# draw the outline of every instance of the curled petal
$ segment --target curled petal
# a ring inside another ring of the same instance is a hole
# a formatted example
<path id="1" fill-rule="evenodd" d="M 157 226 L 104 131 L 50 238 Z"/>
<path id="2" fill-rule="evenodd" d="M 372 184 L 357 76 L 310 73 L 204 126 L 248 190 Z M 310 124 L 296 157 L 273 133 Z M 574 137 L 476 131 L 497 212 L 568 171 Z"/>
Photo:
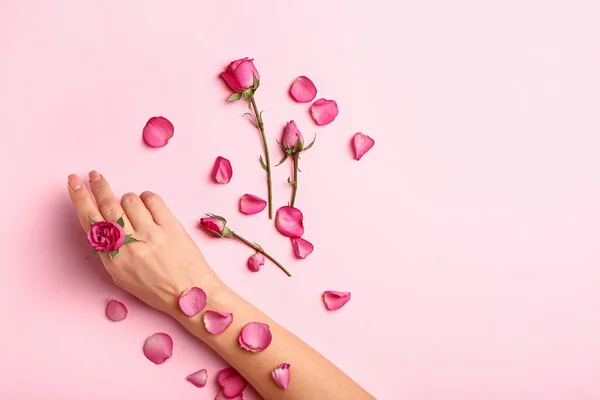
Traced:
<path id="1" fill-rule="evenodd" d="M 355 160 L 360 160 L 366 152 L 367 152 L 374 146 L 375 142 L 372 138 L 365 134 L 361 133 L 356 133 L 352 139 L 352 145 L 354 152 L 355 156 Z"/>
<path id="2" fill-rule="evenodd" d="M 202 369 L 200 370 L 195 372 L 187 376 L 186 379 L 190 382 L 196 386 L 201 388 L 205 386 L 207 381 L 208 376 L 207 371 L 206 369 Z"/>
<path id="3" fill-rule="evenodd" d="M 298 102 L 309 102 L 313 100 L 316 96 L 317 90 L 314 84 L 308 77 L 304 76 L 298 76 L 294 81 L 291 86 L 290 91 L 290 95 Z"/>
<path id="4" fill-rule="evenodd" d="M 300 259 L 304 259 L 313 252 L 314 246 L 308 241 L 302 238 L 295 238 L 291 239 L 294 250 L 296 257 Z"/>
<path id="5" fill-rule="evenodd" d="M 192 317 L 198 314 L 206 305 L 206 301 L 207 297 L 205 291 L 197 287 L 193 287 L 186 290 L 180 295 L 179 300 L 179 305 L 182 312 L 187 316 Z"/>
<path id="6" fill-rule="evenodd" d="M 214 181 L 221 184 L 226 184 L 230 182 L 233 173 L 231 164 L 229 160 L 220 156 L 215 160 L 212 174 Z"/>
<path id="7" fill-rule="evenodd" d="M 214 334 L 219 334 L 226 330 L 231 324 L 233 320 L 233 313 L 226 313 L 208 310 L 203 314 L 203 321 L 206 329 L 209 333 Z"/>
<path id="8" fill-rule="evenodd" d="M 143 348 L 144 355 L 152 362 L 156 364 L 162 364 L 172 356 L 173 350 L 173 341 L 171 337 L 167 334 L 163 333 L 156 333 L 146 339 Z"/>
<path id="9" fill-rule="evenodd" d="M 258 272 L 265 262 L 265 258 L 263 254 L 261 253 L 255 253 L 254 255 L 250 256 L 247 262 L 247 266 L 250 271 L 254 272 Z"/>
<path id="10" fill-rule="evenodd" d="M 337 117 L 338 113 L 338 107 L 336 102 L 332 100 L 320 99 L 312 104 L 311 109 L 311 115 L 313 119 L 317 125 L 326 125 L 330 123 Z"/>
<path id="11" fill-rule="evenodd" d="M 255 322 L 250 322 L 244 326 L 238 340 L 241 347 L 248 351 L 255 352 L 260 352 L 266 349 L 270 344 L 272 339 L 272 335 L 268 325 L 263 323 Z"/>
<path id="12" fill-rule="evenodd" d="M 299 238 L 304 234 L 303 219 L 303 214 L 299 209 L 289 206 L 284 206 L 277 210 L 275 221 L 276 229 L 283 235 L 290 238 Z"/>
<path id="13" fill-rule="evenodd" d="M 217 380 L 222 389 L 223 394 L 225 397 L 230 399 L 235 397 L 241 395 L 247 386 L 246 380 L 233 368 L 229 367 L 224 369 L 220 371 L 217 377 Z"/>
<path id="14" fill-rule="evenodd" d="M 323 294 L 323 300 L 327 309 L 330 310 L 337 310 L 344 306 L 351 298 L 351 292 L 325 291 Z"/>
<path id="15" fill-rule="evenodd" d="M 241 198 L 239 208 L 241 213 L 249 215 L 256 214 L 260 212 L 266 208 L 267 202 L 261 198 L 257 196 L 250 194 L 244 194 Z"/>
<path id="16" fill-rule="evenodd" d="M 229 398 L 226 396 L 225 395 L 223 391 L 220 391 L 215 398 L 215 400 L 243 400 L 243 395 L 241 394 L 233 398 Z"/>
<path id="17" fill-rule="evenodd" d="M 150 118 L 143 129 L 143 139 L 150 147 L 164 147 L 174 135 L 174 126 L 169 120 L 161 116 Z"/>
<path id="18" fill-rule="evenodd" d="M 107 317 L 111 320 L 116 322 L 124 320 L 128 314 L 128 310 L 124 304 L 116 300 L 112 299 L 107 304 L 105 312 Z"/>
<path id="19" fill-rule="evenodd" d="M 276 385 L 285 390 L 287 390 L 289 385 L 290 377 L 290 364 L 282 363 L 279 367 L 275 369 L 271 372 L 271 376 Z"/>

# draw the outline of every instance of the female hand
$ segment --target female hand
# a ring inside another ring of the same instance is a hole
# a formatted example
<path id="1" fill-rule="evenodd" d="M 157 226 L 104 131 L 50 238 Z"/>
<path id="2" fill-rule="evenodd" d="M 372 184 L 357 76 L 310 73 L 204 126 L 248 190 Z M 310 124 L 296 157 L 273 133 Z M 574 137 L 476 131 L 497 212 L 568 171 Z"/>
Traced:
<path id="1" fill-rule="evenodd" d="M 94 200 L 80 178 L 73 174 L 68 177 L 69 194 L 76 209 L 81 224 L 86 233 L 90 230 L 91 221 L 116 221 L 122 216 L 125 222 L 124 231 L 142 242 L 131 243 L 121 247 L 118 256 L 111 260 L 105 252 L 99 253 L 103 263 L 117 285 L 156 309 L 174 316 L 178 314 L 177 299 L 184 290 L 193 286 L 206 288 L 218 280 L 192 239 L 159 196 L 150 192 L 144 192 L 139 196 L 130 192 L 123 196 L 120 202 L 115 196 L 103 176 L 93 170 L 89 175 L 89 183 Z"/>

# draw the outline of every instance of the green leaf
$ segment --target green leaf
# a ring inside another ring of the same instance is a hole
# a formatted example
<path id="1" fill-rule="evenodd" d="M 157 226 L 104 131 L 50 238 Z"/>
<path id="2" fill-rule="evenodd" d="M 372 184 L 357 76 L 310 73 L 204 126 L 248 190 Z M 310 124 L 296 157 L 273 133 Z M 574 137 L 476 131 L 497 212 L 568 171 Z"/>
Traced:
<path id="1" fill-rule="evenodd" d="M 124 228 L 124 224 L 125 225 L 123 217 L 122 216 L 115 222 L 120 226 L 122 227 L 120 228 Z"/>
<path id="2" fill-rule="evenodd" d="M 127 235 L 125 236 L 124 245 L 131 243 L 140 242 L 143 242 L 135 238 L 130 235 Z"/>
<path id="3" fill-rule="evenodd" d="M 232 94 L 226 101 L 228 102 L 240 100 L 242 97 L 242 93 L 240 92 L 239 92 Z"/>
<path id="4" fill-rule="evenodd" d="M 260 161 L 262 168 L 266 171 L 268 170 L 266 165 L 262 157 L 262 154 L 260 157 Z"/>
<path id="5" fill-rule="evenodd" d="M 96 223 L 97 222 L 90 217 L 90 221 L 92 225 Z"/>
<path id="6" fill-rule="evenodd" d="M 277 166 L 281 165 L 288 157 L 288 154 L 285 154 L 281 161 L 275 166 Z"/>
<path id="7" fill-rule="evenodd" d="M 260 83 L 260 82 L 256 75 L 253 74 L 253 88 L 256 89 L 259 87 Z"/>
<path id="8" fill-rule="evenodd" d="M 307 150 L 311 148 L 314 144 L 316 140 L 316 133 L 315 136 L 313 140 L 309 145 L 304 148 L 304 150 Z"/>
<path id="9" fill-rule="evenodd" d="M 302 139 L 298 138 L 298 139 L 295 144 L 293 150 L 292 148 L 292 153 L 298 153 L 304 150 L 304 147 Z"/>
<path id="10" fill-rule="evenodd" d="M 296 183 L 295 181 L 291 180 L 291 179 L 289 176 L 287 182 L 292 185 L 295 185 Z"/>
<path id="11" fill-rule="evenodd" d="M 110 260 L 112 260 L 119 254 L 119 250 L 114 250 L 116 251 L 112 251 L 108 253 L 109 255 Z"/>

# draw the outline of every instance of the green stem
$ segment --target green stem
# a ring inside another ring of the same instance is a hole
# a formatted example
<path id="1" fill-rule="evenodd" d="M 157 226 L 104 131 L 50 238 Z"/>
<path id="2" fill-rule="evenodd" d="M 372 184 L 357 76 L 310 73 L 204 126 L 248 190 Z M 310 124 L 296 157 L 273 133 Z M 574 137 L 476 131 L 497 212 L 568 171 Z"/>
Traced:
<path id="1" fill-rule="evenodd" d="M 267 170 L 268 195 L 269 219 L 272 219 L 273 215 L 272 198 L 272 192 L 271 169 L 271 165 L 270 158 L 266 136 L 264 130 L 264 126 L 260 112 L 259 112 L 253 95 L 251 99 L 251 104 L 253 108 L 255 116 L 262 138 L 265 155 L 265 159 Z"/>
<path id="2" fill-rule="evenodd" d="M 292 196 L 290 206 L 294 207 L 295 202 L 297 193 L 298 185 L 298 173 L 299 167 L 298 169 L 299 158 L 297 153 L 293 155 L 294 166 L 293 177 L 293 182 L 292 187 L 293 185 Z"/>
<path id="3" fill-rule="evenodd" d="M 250 242 L 236 233 L 232 231 L 232 237 L 242 242 L 253 249 L 257 252 L 262 254 L 274 263 L 285 273 L 290 277 L 292 276 L 290 272 L 281 264 L 270 255 L 264 251 L 261 247 L 255 244 Z"/>

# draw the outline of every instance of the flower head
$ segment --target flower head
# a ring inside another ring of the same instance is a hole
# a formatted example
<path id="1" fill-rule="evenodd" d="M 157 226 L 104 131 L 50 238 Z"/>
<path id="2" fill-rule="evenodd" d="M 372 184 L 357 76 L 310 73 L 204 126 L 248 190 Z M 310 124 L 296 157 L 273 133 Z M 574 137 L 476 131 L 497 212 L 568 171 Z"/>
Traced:
<path id="1" fill-rule="evenodd" d="M 260 79 L 259 73 L 254 65 L 253 59 L 245 58 L 236 60 L 230 63 L 228 67 L 220 75 L 234 92 L 242 92 L 251 88 L 256 89 L 257 86 Z"/>
<path id="2" fill-rule="evenodd" d="M 227 221 L 223 218 L 219 216 L 212 214 L 206 214 L 206 217 L 201 218 L 200 223 L 200 228 L 207 233 L 213 236 L 219 238 L 224 237 L 232 237 L 232 233 L 226 225 Z"/>
<path id="3" fill-rule="evenodd" d="M 90 231 L 88 233 L 88 241 L 94 250 L 99 251 L 111 252 L 116 251 L 124 244 L 125 238 L 125 233 L 122 227 L 117 223 L 113 221 L 108 221 L 94 222 L 91 227 Z"/>

